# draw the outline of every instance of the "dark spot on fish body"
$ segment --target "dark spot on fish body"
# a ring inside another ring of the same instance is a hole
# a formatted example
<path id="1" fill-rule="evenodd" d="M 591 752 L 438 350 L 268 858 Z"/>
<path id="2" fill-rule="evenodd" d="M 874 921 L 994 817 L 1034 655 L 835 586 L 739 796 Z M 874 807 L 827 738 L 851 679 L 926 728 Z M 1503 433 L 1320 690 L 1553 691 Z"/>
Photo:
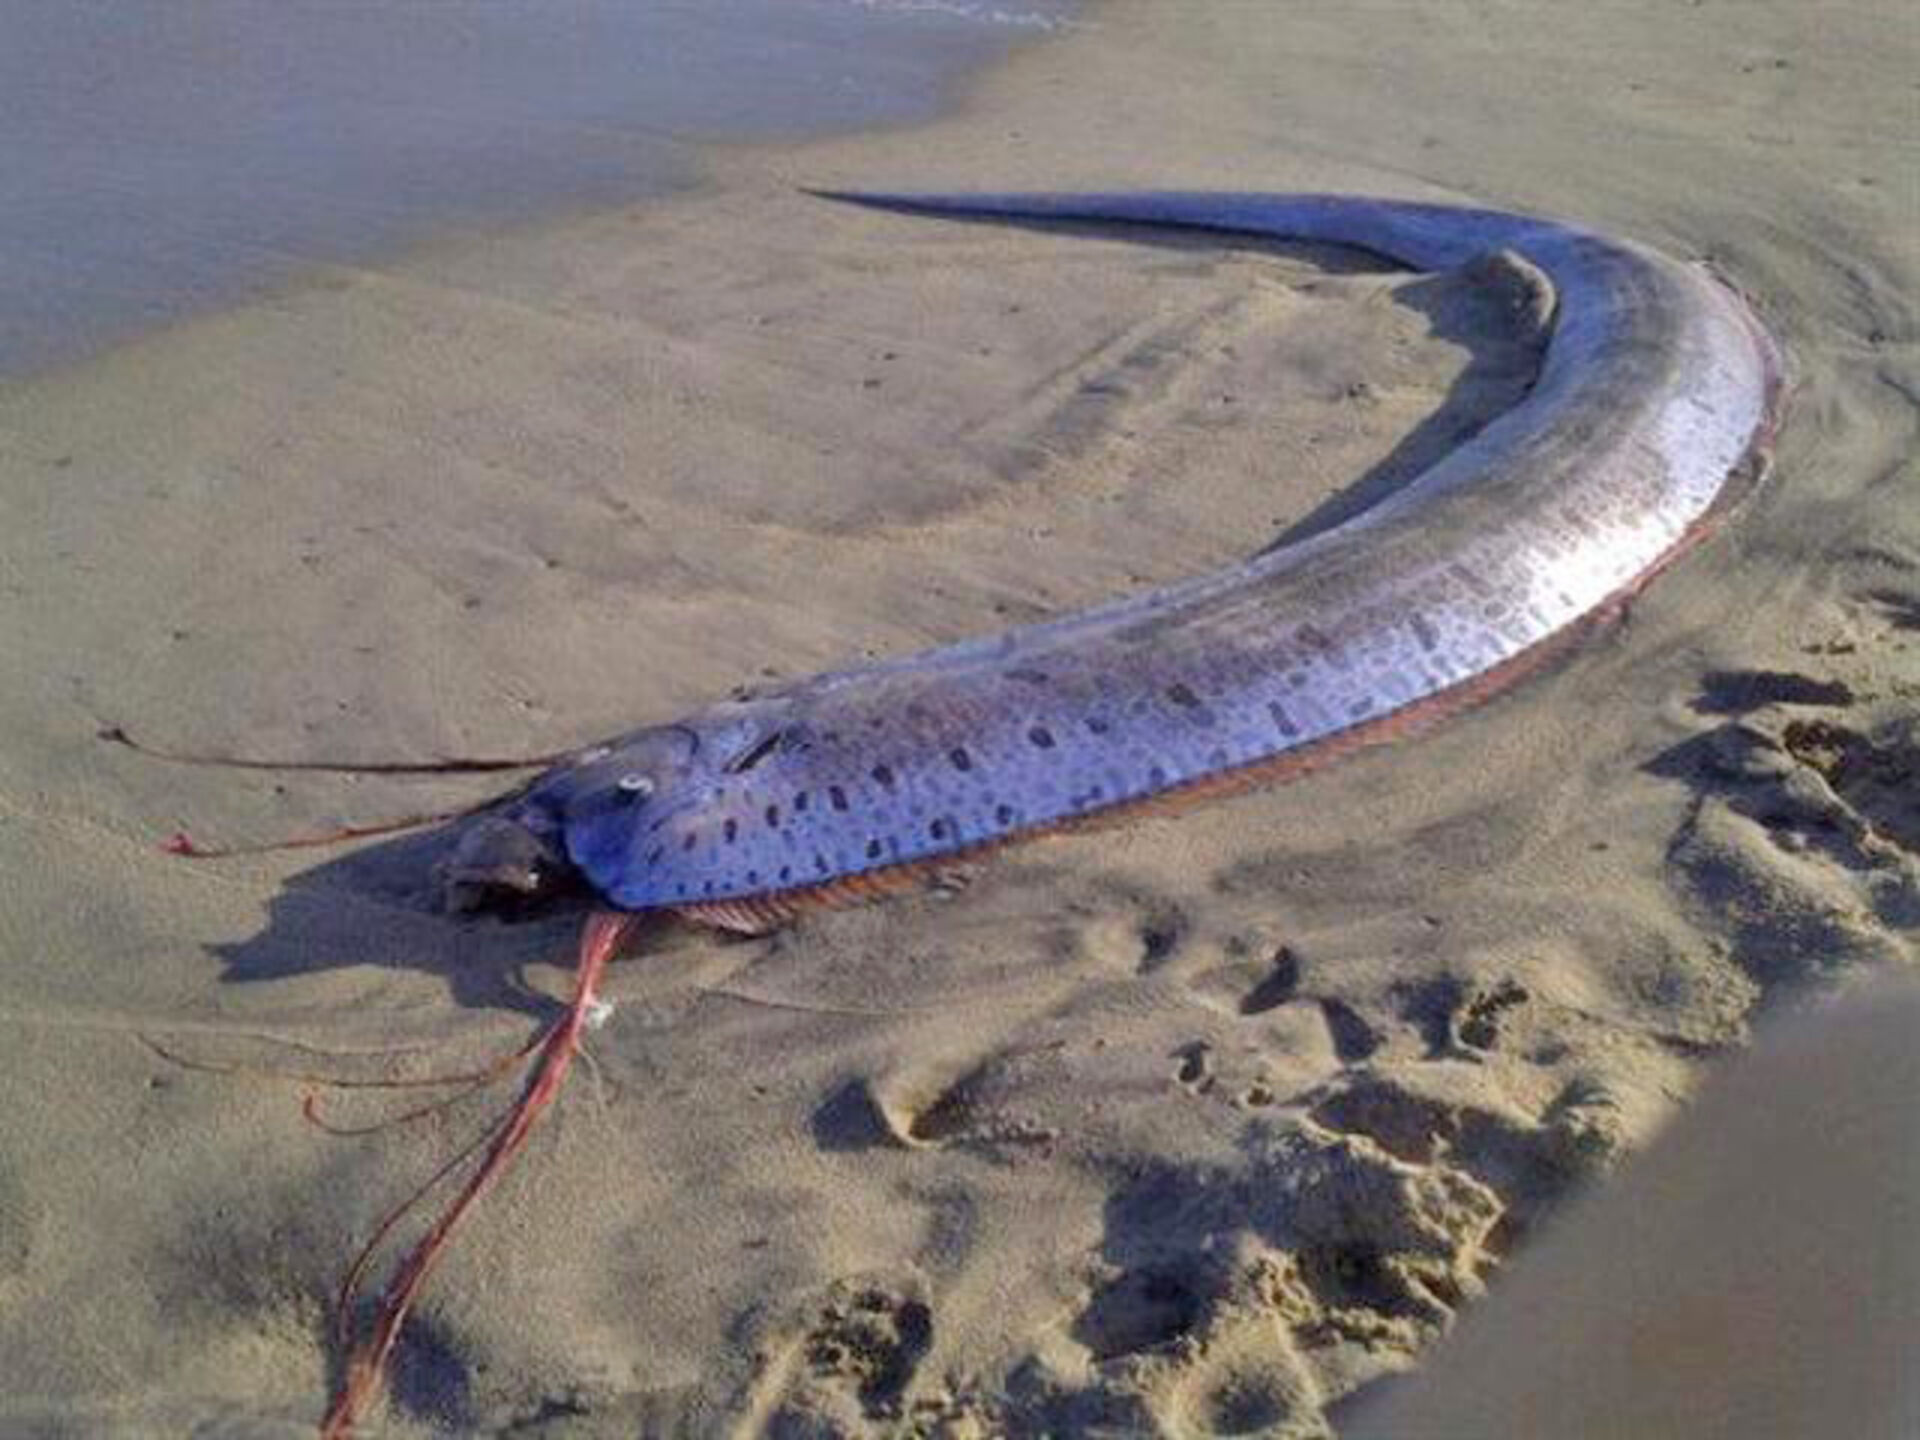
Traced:
<path id="1" fill-rule="evenodd" d="M 1408 624 L 1420 644 L 1428 653 L 1438 649 L 1439 637 L 1431 622 L 1423 615 L 1416 611 L 1409 615 Z"/>
<path id="2" fill-rule="evenodd" d="M 690 852 L 694 849 L 697 842 L 697 832 L 689 832 L 684 836 L 681 847 L 683 852 Z"/>
<path id="3" fill-rule="evenodd" d="M 1306 625 L 1296 632 L 1302 640 L 1307 642 L 1323 661 L 1337 670 L 1344 671 L 1351 669 L 1353 662 L 1352 652 L 1333 638 L 1312 625 Z"/>
<path id="4" fill-rule="evenodd" d="M 780 811 L 777 805 L 769 804 L 764 811 L 765 822 L 769 828 L 777 829 L 780 821 Z"/>
<path id="5" fill-rule="evenodd" d="M 1301 733 L 1298 725 L 1279 701 L 1270 701 L 1267 707 L 1276 727 L 1284 738 L 1295 739 Z"/>
<path id="6" fill-rule="evenodd" d="M 1583 537 L 1593 537 L 1598 528 L 1582 506 L 1576 503 L 1567 503 L 1560 512 L 1564 524 Z"/>
<path id="7" fill-rule="evenodd" d="M 1006 679 L 1033 686 L 1042 686 L 1048 684 L 1050 677 L 1046 672 L 1031 668 L 1015 667 L 1003 672 Z"/>
<path id="8" fill-rule="evenodd" d="M 725 842 L 731 844 L 737 840 L 738 826 L 736 820 L 729 818 L 723 823 L 723 834 Z"/>
<path id="9" fill-rule="evenodd" d="M 996 805 L 995 818 L 997 824 L 1007 826 L 1012 824 L 1016 813 L 1012 807 L 1005 804 Z"/>
<path id="10" fill-rule="evenodd" d="M 1156 764 L 1150 767 L 1148 773 L 1149 785 L 1155 790 L 1163 789 L 1168 785 L 1169 781 L 1168 773 L 1163 766 Z"/>
<path id="11" fill-rule="evenodd" d="M 973 767 L 973 761 L 968 751 L 963 747 L 957 747 L 949 752 L 949 759 L 954 768 L 962 772 L 970 771 Z"/>
<path id="12" fill-rule="evenodd" d="M 1056 742 L 1052 732 L 1044 726 L 1036 725 L 1031 728 L 1028 733 L 1029 740 L 1035 747 L 1043 749 L 1052 749 Z"/>
<path id="13" fill-rule="evenodd" d="M 885 764 L 879 764 L 874 766 L 870 772 L 872 779 L 884 789 L 890 792 L 894 789 L 896 782 L 896 777 L 891 767 Z"/>
<path id="14" fill-rule="evenodd" d="M 1192 689 L 1183 683 L 1177 682 L 1166 688 L 1165 693 L 1168 699 L 1180 708 L 1185 718 L 1202 727 L 1212 727 L 1217 718 L 1214 712 Z"/>
<path id="15" fill-rule="evenodd" d="M 929 833 L 934 840 L 946 840 L 949 830 L 948 822 L 944 819 L 936 819 L 929 825 Z"/>
<path id="16" fill-rule="evenodd" d="M 846 812 L 849 808 L 847 798 L 843 789 L 837 785 L 831 785 L 828 790 L 831 807 L 835 812 Z"/>
<path id="17" fill-rule="evenodd" d="M 871 838 L 866 847 L 866 855 L 868 859 L 879 859 L 883 852 L 883 844 L 878 838 Z"/>
<path id="18" fill-rule="evenodd" d="M 1492 594 L 1492 589 L 1479 574 L 1464 564 L 1456 563 L 1447 567 L 1447 571 L 1451 575 L 1476 596 L 1484 597 Z"/>
<path id="19" fill-rule="evenodd" d="M 795 813 L 806 813 L 809 807 L 810 799 L 809 792 L 802 791 L 795 794 L 791 803 Z"/>
<path id="20" fill-rule="evenodd" d="M 1090 733 L 1098 736 L 1107 734 L 1111 728 L 1110 722 L 1103 717 L 1097 716 L 1090 716 L 1085 721 L 1086 727 Z"/>

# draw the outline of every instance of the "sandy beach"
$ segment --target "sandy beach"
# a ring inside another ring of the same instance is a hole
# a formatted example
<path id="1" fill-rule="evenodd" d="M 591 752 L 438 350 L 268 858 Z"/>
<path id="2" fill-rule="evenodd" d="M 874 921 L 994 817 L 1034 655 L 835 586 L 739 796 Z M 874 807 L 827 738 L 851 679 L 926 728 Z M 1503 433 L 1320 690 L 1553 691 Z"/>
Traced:
<path id="1" fill-rule="evenodd" d="M 1920 928 L 1920 22 L 1896 3 L 1333 6 L 1106 0 L 978 75 L 940 118 L 804 143 L 702 145 L 687 189 L 555 219 L 446 225 L 405 250 L 304 262 L 246 302 L 205 309 L 0 388 L 0 1430 L 10 1435 L 309 1434 L 336 1379 L 332 1306 L 343 1268 L 382 1216 L 484 1126 L 502 1095 L 343 1138 L 303 1120 L 304 1074 L 373 1079 L 466 1071 L 524 1041 L 568 994 L 578 910 L 510 924 L 436 910 L 437 833 L 332 850 L 188 863 L 165 836 L 244 844 L 483 800 L 489 778 L 267 773 L 159 763 L 97 738 L 114 725 L 158 745 L 214 754 L 372 761 L 551 752 L 677 715 L 749 684 L 905 653 L 1188 575 L 1341 519 L 1454 446 L 1525 393 L 1538 355 L 1496 297 L 1463 275 L 1407 276 L 1357 255 L 1119 227 L 1012 227 L 890 216 L 811 198 L 802 188 L 1325 190 L 1453 200 L 1564 217 L 1711 263 L 1749 298 L 1785 346 L 1793 388 L 1770 479 L 1727 526 L 1560 667 L 1417 740 L 1175 818 L 1010 850 L 963 885 L 822 915 L 761 940 L 663 927 L 612 970 L 584 1069 L 436 1274 L 399 1350 L 376 1434 L 421 1435 L 1357 1434 L 1480 1305 L 1496 1341 L 1462 1339 L 1459 1363 L 1520 1344 L 1497 1310 L 1510 1282 L 1537 1338 L 1636 1230 L 1597 1217 L 1654 1138 L 1689 1154 L 1690 1099 L 1773 1026 L 1912 968 Z M 1841 1242 L 1754 1240 L 1762 1271 L 1784 1242 L 1813 1274 L 1860 1291 L 1860 1308 L 1783 1307 L 1810 1373 L 1850 1374 L 1845 1313 L 1915 1320 Z M 1790 1048 L 1780 1082 L 1834 1086 L 1834 1123 L 1876 1093 L 1841 1053 Z M 1709 1170 L 1747 1167 L 1752 1194 L 1793 1193 L 1808 1149 L 1770 1148 L 1766 1128 Z M 1898 1434 L 1901 1399 L 1815 1389 L 1832 1434 Z M 1858 1128 L 1864 1177 L 1915 1164 L 1912 1120 Z M 416 1096 L 387 1090 L 320 1091 L 326 1118 L 371 1127 Z M 1644 1180 L 1649 1256 L 1685 1163 Z M 1730 1410 L 1695 1435 L 1769 1433 Z M 1862 1244 L 1898 1246 L 1864 1206 Z"/>

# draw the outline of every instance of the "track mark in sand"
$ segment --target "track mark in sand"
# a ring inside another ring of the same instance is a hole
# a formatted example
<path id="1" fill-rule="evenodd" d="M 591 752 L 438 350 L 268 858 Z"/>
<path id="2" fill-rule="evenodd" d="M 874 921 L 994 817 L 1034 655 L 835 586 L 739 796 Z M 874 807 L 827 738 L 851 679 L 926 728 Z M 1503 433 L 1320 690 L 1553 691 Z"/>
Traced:
<path id="1" fill-rule="evenodd" d="M 1088 956 L 1104 964 L 1124 968 L 1136 975 L 1150 975 L 1174 964 L 1193 929 L 1187 909 L 1166 896 L 1130 883 L 1105 881 L 1094 884 L 1085 898 L 1067 901 L 1062 908 L 1074 924 L 1063 948 L 1067 954 Z"/>
<path id="2" fill-rule="evenodd" d="M 1381 1031 L 1345 999 L 1318 993 L 1307 982 L 1309 964 L 1296 946 L 1241 934 L 1230 937 L 1223 946 L 1228 960 L 1189 978 L 1198 1002 L 1237 1021 L 1256 1021 L 1292 1006 L 1306 1007 L 1320 1015 L 1333 1057 L 1343 1065 L 1354 1065 L 1369 1059 L 1385 1043 Z M 1247 1095 L 1248 1104 L 1270 1103 L 1273 1097 Z"/>
<path id="3" fill-rule="evenodd" d="M 1160 968 L 1174 952 L 1184 937 L 1187 927 L 1185 916 L 1176 909 L 1168 908 L 1151 913 L 1142 920 L 1138 933 L 1140 948 L 1139 970 L 1144 974 Z"/>
<path id="4" fill-rule="evenodd" d="M 811 1129 L 816 1143 L 822 1151 L 835 1152 L 855 1151 L 904 1143 L 893 1120 L 882 1106 L 867 1079 L 856 1077 L 837 1084 L 812 1112 Z"/>
<path id="5" fill-rule="evenodd" d="M 1302 969 L 1300 958 L 1294 950 L 1284 944 L 1274 951 L 1269 972 L 1241 997 L 1238 1006 L 1239 1014 L 1250 1017 L 1263 1014 L 1294 998 L 1299 988 Z"/>
<path id="6" fill-rule="evenodd" d="M 1308 1002 L 1318 1008 L 1334 1057 L 1343 1065 L 1357 1065 L 1371 1058 L 1385 1041 L 1382 1032 L 1345 999 L 1314 992 L 1307 984 L 1308 962 L 1296 947 L 1282 943 L 1272 948 L 1266 972 L 1241 993 L 1236 1009 L 1241 1018 L 1254 1019 L 1296 1002 Z"/>
<path id="7" fill-rule="evenodd" d="M 1274 1177 L 1281 1186 L 1283 1235 L 1298 1264 L 1301 1283 L 1317 1309 L 1299 1329 L 1304 1348 L 1345 1341 L 1369 1349 L 1411 1354 L 1439 1335 L 1462 1300 L 1477 1293 L 1491 1258 L 1487 1244 L 1506 1208 L 1489 1188 L 1462 1169 L 1445 1165 L 1423 1166 L 1401 1162 L 1363 1136 L 1335 1134 L 1331 1139 L 1305 1136 L 1292 1147 L 1294 1163 Z"/>
<path id="8" fill-rule="evenodd" d="M 1293 1347 L 1273 1324 L 1271 1314 L 1249 1307 L 1225 1312 L 1209 1329 L 1204 1348 L 1173 1388 L 1168 1416 L 1177 1434 L 1280 1437 L 1284 1440 L 1320 1440 L 1330 1434 L 1319 1418 L 1321 1394 Z"/>
<path id="9" fill-rule="evenodd" d="M 1257 1110 L 1276 1104 L 1281 1097 L 1261 1046 L 1247 1045 L 1217 1060 L 1215 1047 L 1206 1040 L 1195 1040 L 1177 1047 L 1170 1056 L 1175 1062 L 1171 1076 L 1174 1084 L 1195 1098 L 1219 1098 L 1241 1110 Z"/>
<path id="10" fill-rule="evenodd" d="M 1455 1016 L 1454 1033 L 1458 1045 L 1473 1052 L 1491 1051 L 1500 1044 L 1503 1013 L 1528 1002 L 1532 997 L 1525 987 L 1511 979 L 1504 979 L 1493 985 L 1475 990 Z"/>
<path id="11" fill-rule="evenodd" d="M 1455 1166 L 1402 1162 L 1366 1135 L 1334 1133 L 1307 1120 L 1251 1125 L 1238 1157 L 1225 1164 L 1148 1161 L 1110 1196 L 1099 1265 L 1067 1334 L 1087 1352 L 1091 1372 L 1083 1382 L 1056 1378 L 1044 1409 L 1062 1433 L 1080 1433 L 1097 1422 L 1115 1433 L 1250 1433 L 1324 1437 L 1324 1400 L 1398 1369 L 1442 1332 L 1461 1303 L 1479 1292 L 1505 1205 L 1487 1185 Z"/>
<path id="12" fill-rule="evenodd" d="M 1865 592 L 1863 598 L 1876 607 L 1881 618 L 1893 629 L 1903 631 L 1920 631 L 1920 596 L 1887 588 L 1877 588 Z"/>
<path id="13" fill-rule="evenodd" d="M 1188 1335 L 1201 1320 L 1206 1303 L 1185 1263 L 1131 1269 L 1096 1287 L 1069 1332 L 1099 1362 L 1157 1349 Z"/>
<path id="14" fill-rule="evenodd" d="M 1336 1056 L 1343 1064 L 1352 1065 L 1366 1061 L 1379 1049 L 1383 1041 L 1379 1031 L 1346 1002 L 1331 998 L 1321 998 L 1319 1003 Z"/>
<path id="15" fill-rule="evenodd" d="M 935 1332 L 932 1308 L 917 1280 L 869 1274 L 845 1277 L 833 1283 L 784 1328 L 778 1340 L 758 1353 L 758 1366 L 742 1405 L 742 1421 L 730 1431 L 736 1436 L 847 1436 L 896 1432 Z"/>
<path id="16" fill-rule="evenodd" d="M 1171 1247 L 1140 1265 L 1110 1270 L 1094 1279 L 1068 1336 L 1088 1353 L 1085 1370 L 1062 1369 L 1037 1356 L 1019 1368 L 1019 1407 L 1030 1423 L 1012 1433 L 1048 1434 L 1260 1435 L 1279 1440 L 1330 1440 L 1322 1415 L 1323 1389 L 1291 1330 L 1319 1313 L 1291 1257 L 1245 1239 L 1205 1253 L 1184 1253 Z M 1009 1433 L 1003 1425 L 985 1433 Z"/>
<path id="17" fill-rule="evenodd" d="M 921 1107 L 904 1112 L 898 1118 L 910 1143 L 923 1146 L 946 1147 L 963 1144 L 990 1151 L 1004 1160 L 1020 1150 L 1046 1149 L 1058 1138 L 1056 1130 L 1023 1117 L 1002 1103 L 1024 1086 L 1011 1078 L 999 1065 L 993 1064 L 962 1077 Z"/>
<path id="18" fill-rule="evenodd" d="M 912 1142 L 932 1146 L 943 1145 L 966 1136 L 982 1118 L 983 1108 L 977 1093 L 982 1076 L 977 1072 L 965 1076 L 936 1095 L 922 1107 L 906 1110 L 898 1116 L 904 1136 Z"/>
<path id="19" fill-rule="evenodd" d="M 1766 683 L 1739 687 L 1738 704 L 1714 705 L 1714 675 L 1695 711 L 1729 714 L 1727 723 L 1670 749 L 1648 767 L 1653 773 L 1690 784 L 1697 797 L 1670 851 L 1677 886 L 1731 942 L 1730 957 L 1762 992 L 1820 983 L 1850 968 L 1912 959 L 1911 935 L 1920 928 L 1920 694 L 1920 651 L 1910 636 L 1920 625 L 1920 600 L 1886 573 L 1912 574 L 1916 565 L 1895 549 L 1863 545 L 1834 556 L 1835 594 L 1809 608 L 1801 651 L 1821 673 L 1749 671 Z"/>
<path id="20" fill-rule="evenodd" d="M 1460 1306 L 1480 1293 L 1494 1258 L 1493 1238 L 1507 1209 L 1493 1191 L 1462 1168 L 1446 1165 L 1412 1165 L 1396 1160 L 1361 1136 L 1343 1136 L 1315 1152 L 1307 1171 L 1295 1182 L 1294 1247 L 1301 1283 L 1317 1308 L 1297 1332 L 1305 1351 L 1344 1344 L 1377 1354 L 1413 1355 L 1440 1336 Z"/>
<path id="21" fill-rule="evenodd" d="M 1212 1060 L 1212 1047 L 1205 1041 L 1195 1040 L 1175 1049 L 1174 1058 L 1178 1061 L 1173 1077 L 1177 1085 L 1195 1095 L 1205 1095 L 1213 1088 L 1214 1080 Z"/>
<path id="22" fill-rule="evenodd" d="M 1786 726 L 1780 738 L 1785 749 L 1797 762 L 1819 774 L 1834 792 L 1866 822 L 1873 834 L 1912 854 L 1920 855 L 1920 722 L 1889 730 L 1878 740 L 1831 720 L 1795 720 Z"/>
<path id="23" fill-rule="evenodd" d="M 1245 390 L 1253 362 L 1239 356 L 1249 338 L 1286 333 L 1275 317 L 1308 302 L 1304 291 L 1268 273 L 1269 256 L 1254 260 L 1203 250 L 1202 268 L 1249 272 L 1223 295 L 1180 297 L 1178 308 L 1116 326 L 1088 349 L 1033 385 L 1026 399 L 960 434 L 958 443 L 986 452 L 996 470 L 1013 477 L 1068 468 L 1077 478 L 1098 471 L 1092 457 L 1132 453 L 1156 437 L 1163 442 L 1170 433 L 1250 425 L 1234 395 Z"/>
<path id="24" fill-rule="evenodd" d="M 884 1145 L 906 1148 L 969 1147 L 1006 1162 L 1025 1152 L 1043 1152 L 1058 1138 L 1056 1130 L 1033 1120 L 1020 1111 L 1017 1100 L 1037 1087 L 1060 1064 L 1058 1043 L 996 1052 L 960 1071 L 945 1067 L 882 1077 L 878 1081 L 856 1076 L 837 1085 L 814 1111 L 812 1126 L 816 1141 L 826 1150 L 852 1150 Z"/>
<path id="25" fill-rule="evenodd" d="M 841 1282 L 823 1305 L 803 1344 L 807 1370 L 814 1380 L 850 1393 L 867 1419 L 897 1418 L 904 1398 L 933 1339 L 933 1314 L 927 1302 L 909 1289 L 876 1282 Z"/>
<path id="26" fill-rule="evenodd" d="M 1501 1253 L 1570 1189 L 1600 1173 L 1613 1163 L 1627 1142 L 1619 1107 L 1605 1086 L 1583 1080 L 1570 1083 L 1534 1121 L 1467 1100 L 1424 1093 L 1409 1081 L 1368 1073 L 1330 1087 L 1312 1102 L 1309 1114 L 1314 1123 L 1334 1133 L 1365 1138 L 1397 1160 L 1410 1166 L 1451 1168 L 1469 1176 L 1499 1198 L 1503 1213 L 1487 1247 Z"/>
<path id="27" fill-rule="evenodd" d="M 1449 975 L 1434 979 L 1397 985 L 1394 991 L 1403 1019 L 1415 1026 L 1424 1041 L 1428 1059 L 1462 1059 L 1476 1061 L 1502 1046 L 1504 1032 L 1515 1014 L 1531 1000 L 1530 991 L 1509 976 L 1489 983 L 1470 983 Z"/>
<path id="28" fill-rule="evenodd" d="M 1653 773 L 1689 784 L 1697 797 L 1668 851 L 1675 885 L 1707 918 L 1708 927 L 1730 938 L 1730 957 L 1768 999 L 1772 992 L 1825 982 L 1854 967 L 1900 962 L 1911 955 L 1905 936 L 1920 927 L 1920 716 L 1913 707 L 1915 659 L 1894 632 L 1870 634 L 1858 599 L 1844 610 L 1839 636 L 1803 649 L 1829 657 L 1846 678 L 1792 677 L 1791 685 L 1771 684 L 1764 698 L 1736 710 L 1732 719 L 1665 752 L 1648 767 Z"/>

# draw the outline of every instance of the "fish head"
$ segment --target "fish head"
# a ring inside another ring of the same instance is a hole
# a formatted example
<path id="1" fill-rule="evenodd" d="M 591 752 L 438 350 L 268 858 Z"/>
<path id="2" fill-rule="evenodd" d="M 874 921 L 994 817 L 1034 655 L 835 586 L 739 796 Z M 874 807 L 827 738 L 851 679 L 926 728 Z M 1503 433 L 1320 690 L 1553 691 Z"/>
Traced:
<path id="1" fill-rule="evenodd" d="M 584 886 L 610 899 L 633 862 L 637 836 L 690 789 L 699 739 L 684 726 L 668 725 L 635 731 L 612 742 L 586 748 L 535 779 L 529 786 L 463 825 L 451 852 L 436 868 L 443 906 L 454 912 L 492 911 L 520 913 Z"/>
<path id="2" fill-rule="evenodd" d="M 579 887 L 580 877 L 538 815 L 515 805 L 481 814 L 459 828 L 451 851 L 434 867 L 442 908 L 452 913 L 496 913 L 513 916 L 539 910 L 549 901 Z"/>

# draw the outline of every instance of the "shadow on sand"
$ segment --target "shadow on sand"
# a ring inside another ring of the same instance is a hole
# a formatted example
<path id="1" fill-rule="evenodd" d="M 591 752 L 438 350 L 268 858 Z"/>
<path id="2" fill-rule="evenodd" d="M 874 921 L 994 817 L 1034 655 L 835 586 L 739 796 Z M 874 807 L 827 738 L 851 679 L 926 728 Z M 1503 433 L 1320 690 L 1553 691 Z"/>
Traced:
<path id="1" fill-rule="evenodd" d="M 229 983 L 251 984 L 354 965 L 416 970 L 442 979 L 456 1005 L 549 1017 L 560 1002 L 526 984 L 522 973 L 531 963 L 568 963 L 593 897 L 583 892 L 563 895 L 522 913 L 459 915 L 441 908 L 435 865 L 450 852 L 469 816 L 366 845 L 323 861 L 290 877 L 269 903 L 267 925 L 245 941 L 209 947 Z"/>

